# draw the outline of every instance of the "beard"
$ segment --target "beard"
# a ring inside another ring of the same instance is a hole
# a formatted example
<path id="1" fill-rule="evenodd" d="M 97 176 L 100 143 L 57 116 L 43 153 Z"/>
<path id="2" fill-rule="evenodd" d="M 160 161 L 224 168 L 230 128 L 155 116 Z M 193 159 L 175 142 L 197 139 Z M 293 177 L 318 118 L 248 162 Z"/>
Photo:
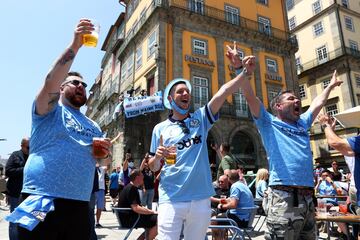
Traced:
<path id="1" fill-rule="evenodd" d="M 87 99 L 86 95 L 72 94 L 73 95 L 66 96 L 66 97 L 69 102 L 70 103 L 74 106 L 79 108 L 85 104 L 87 100 Z"/>

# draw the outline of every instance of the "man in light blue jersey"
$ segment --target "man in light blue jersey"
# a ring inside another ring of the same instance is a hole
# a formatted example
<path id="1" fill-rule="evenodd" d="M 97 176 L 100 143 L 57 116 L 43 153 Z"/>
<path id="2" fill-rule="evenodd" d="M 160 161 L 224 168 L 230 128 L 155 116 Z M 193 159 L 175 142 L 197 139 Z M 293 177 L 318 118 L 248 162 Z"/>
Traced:
<path id="1" fill-rule="evenodd" d="M 313 178 L 312 159 L 308 130 L 321 109 L 325 104 L 332 89 L 339 85 L 343 82 L 337 78 L 336 71 L 335 71 L 328 86 L 324 89 L 322 93 L 315 98 L 306 112 L 302 114 L 301 103 L 299 98 L 291 91 L 283 91 L 271 101 L 271 108 L 275 116 L 267 112 L 264 106 L 254 93 L 249 81 L 241 81 L 240 85 L 261 136 L 268 157 L 270 174 L 268 194 L 264 199 L 263 203 L 265 212 L 267 212 L 267 224 L 268 230 L 265 235 L 265 239 L 316 239 L 315 230 L 314 207 L 312 199 L 314 184 Z M 227 55 L 235 69 L 241 67 L 242 63 L 236 48 L 236 43 L 233 48 L 228 47 Z"/>
<path id="2" fill-rule="evenodd" d="M 80 112 L 80 107 L 86 103 L 86 84 L 79 73 L 69 72 L 70 68 L 77 53 L 83 44 L 82 40 L 84 34 L 90 34 L 94 27 L 89 19 L 81 19 L 75 28 L 73 40 L 50 70 L 32 106 L 32 126 L 30 143 L 31 149 L 30 154 L 24 169 L 24 177 L 22 193 L 23 201 L 7 219 L 10 221 L 19 223 L 19 239 L 77 239 L 90 240 L 89 202 L 93 184 L 96 160 L 92 150 L 93 137 L 102 137 L 102 132 L 98 125 Z M 101 138 L 98 143 L 104 155 L 109 154 L 110 140 Z"/>
<path id="3" fill-rule="evenodd" d="M 245 71 L 239 74 L 232 80 L 225 83 L 206 105 L 198 109 L 193 113 L 189 113 L 189 109 L 191 104 L 191 84 L 186 79 L 175 79 L 168 84 L 164 92 L 164 103 L 165 107 L 172 110 L 172 113 L 168 119 L 156 125 L 153 131 L 150 152 L 149 166 L 153 171 L 157 171 L 160 167 L 160 160 L 174 154 L 170 152 L 176 149 L 176 160 L 169 161 L 166 160 L 161 172 L 159 190 L 158 229 L 159 239 L 166 240 L 175 239 L 179 239 L 183 223 L 185 239 L 204 239 L 211 215 L 210 198 L 215 193 L 212 185 L 206 140 L 209 130 L 218 118 L 218 112 L 226 98 L 238 90 L 241 82 L 245 79 L 247 75 L 251 75 L 255 68 L 254 57 L 249 56 L 244 59 Z"/>

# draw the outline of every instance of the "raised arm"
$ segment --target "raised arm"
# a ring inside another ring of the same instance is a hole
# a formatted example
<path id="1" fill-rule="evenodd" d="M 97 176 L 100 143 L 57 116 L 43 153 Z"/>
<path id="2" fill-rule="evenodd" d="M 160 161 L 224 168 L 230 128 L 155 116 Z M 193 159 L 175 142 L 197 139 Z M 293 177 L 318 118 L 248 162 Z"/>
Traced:
<path id="1" fill-rule="evenodd" d="M 82 45 L 82 36 L 85 34 L 90 34 L 93 29 L 93 25 L 91 24 L 90 20 L 86 19 L 81 19 L 75 29 L 73 39 L 69 46 L 65 50 L 55 62 L 49 71 L 42 87 L 36 98 L 36 113 L 40 115 L 44 115 L 51 111 L 59 99 L 60 94 L 59 92 L 61 84 L 66 77 L 69 71 L 75 57 L 79 49 Z"/>
<path id="2" fill-rule="evenodd" d="M 255 94 L 251 86 L 250 81 L 241 81 L 240 83 L 240 87 L 242 90 L 242 92 L 246 99 L 250 109 L 252 115 L 257 118 L 259 116 L 261 103 L 257 96 Z M 226 55 L 235 69 L 239 69 L 243 66 L 247 58 L 246 56 L 243 60 L 241 60 L 236 47 L 236 42 L 234 42 L 234 47 L 232 48 L 229 46 L 227 46 L 228 51 L 227 51 Z"/>
<path id="3" fill-rule="evenodd" d="M 333 119 L 327 115 L 320 113 L 318 117 L 318 119 L 320 123 L 324 129 L 325 135 L 329 145 L 333 148 L 335 149 L 345 156 L 354 156 L 354 153 L 355 154 L 350 145 L 346 139 L 343 139 L 336 135 L 334 131 L 336 120 Z"/>
<path id="4" fill-rule="evenodd" d="M 224 84 L 209 102 L 209 106 L 211 110 L 213 115 L 217 114 L 224 102 L 227 97 L 237 91 L 240 87 L 244 85 L 244 82 L 248 82 L 247 78 L 252 75 L 253 72 L 255 68 L 255 57 L 253 56 L 248 56 L 243 59 L 244 70 L 235 77 L 235 78 L 228 82 Z"/>
<path id="5" fill-rule="evenodd" d="M 315 98 L 312 102 L 309 108 L 309 109 L 312 113 L 313 118 L 312 120 L 314 121 L 322 108 L 326 102 L 332 89 L 333 89 L 337 86 L 341 85 L 344 82 L 337 77 L 337 73 L 336 69 L 333 73 L 331 80 L 329 84 L 324 90 L 321 94 L 316 97 Z"/>

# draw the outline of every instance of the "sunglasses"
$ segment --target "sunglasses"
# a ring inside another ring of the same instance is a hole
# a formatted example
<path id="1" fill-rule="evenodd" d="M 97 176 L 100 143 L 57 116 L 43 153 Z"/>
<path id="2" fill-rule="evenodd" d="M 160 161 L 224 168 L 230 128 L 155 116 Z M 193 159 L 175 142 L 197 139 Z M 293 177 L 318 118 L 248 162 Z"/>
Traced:
<path id="1" fill-rule="evenodd" d="M 184 122 L 180 121 L 178 121 L 178 123 L 180 127 L 184 134 L 189 134 L 190 132 L 189 128 L 188 128 Z"/>
<path id="2" fill-rule="evenodd" d="M 65 82 L 63 85 L 70 83 L 75 86 L 77 86 L 75 87 L 79 86 L 80 83 L 85 89 L 87 86 L 88 85 L 84 82 L 77 80 L 70 80 L 72 81 Z"/>

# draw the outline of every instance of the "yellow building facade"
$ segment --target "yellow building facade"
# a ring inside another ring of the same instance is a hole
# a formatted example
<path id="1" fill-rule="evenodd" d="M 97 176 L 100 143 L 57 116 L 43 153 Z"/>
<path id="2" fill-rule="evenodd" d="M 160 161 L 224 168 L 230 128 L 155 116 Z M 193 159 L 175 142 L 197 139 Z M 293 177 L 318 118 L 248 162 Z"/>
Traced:
<path id="1" fill-rule="evenodd" d="M 333 115 L 360 104 L 360 69 L 359 65 L 360 55 L 358 44 L 360 43 L 360 7 L 357 0 L 344 0 L 340 1 L 328 0 L 305 0 L 301 1 L 291 0 L 287 0 L 287 11 L 289 28 L 296 37 L 298 41 L 299 50 L 295 54 L 295 58 L 299 82 L 299 93 L 302 100 L 302 104 L 304 111 L 308 108 L 315 97 L 321 93 L 330 81 L 333 71 L 337 70 L 338 76 L 343 82 L 342 86 L 335 89 L 331 93 L 323 109 L 323 112 Z M 328 167 L 333 159 L 344 163 L 343 157 L 336 151 L 329 148 L 323 132 L 319 125 L 315 123 L 311 130 L 311 143 L 314 161 L 318 161 Z M 357 132 L 355 128 L 344 128 L 339 125 L 336 128 L 337 134 L 345 138 L 353 135 Z"/>
<path id="2" fill-rule="evenodd" d="M 230 0 L 221 1 L 217 0 L 130 0 L 119 2 L 126 7 L 126 12 L 116 21 L 103 45 L 103 49 L 106 53 L 103 60 L 102 80 L 95 84 L 92 89 L 99 91 L 100 99 L 106 99 L 102 102 L 89 98 L 90 103 L 99 106 L 96 111 L 111 112 L 117 100 L 111 96 L 117 96 L 121 93 L 132 93 L 136 96 L 143 89 L 150 95 L 163 90 L 168 82 L 175 78 L 184 78 L 189 80 L 193 86 L 192 99 L 192 111 L 207 103 L 223 84 L 234 77 L 234 71 L 226 57 L 227 45 L 232 46 L 235 40 L 241 56 L 254 55 L 257 60 L 257 67 L 254 75 L 250 80 L 255 92 L 267 108 L 270 100 L 282 90 L 287 89 L 298 91 L 298 86 L 294 55 L 297 50 L 297 41 L 289 34 L 284 1 L 250 0 L 246 1 Z M 260 137 L 251 117 L 244 96 L 240 91 L 229 97 L 220 111 L 220 118 L 210 131 L 208 139 L 210 162 L 215 163 L 219 160 L 211 149 L 210 144 L 230 143 L 232 152 L 235 158 L 249 169 L 254 169 L 267 165 L 266 156 Z M 121 156 L 114 161 L 121 161 L 123 152 L 130 148 L 138 159 L 149 150 L 153 125 L 167 118 L 168 114 L 166 110 L 131 119 L 118 119 L 101 124 L 111 137 L 118 131 L 124 132 L 121 146 L 115 148 L 120 150 L 113 156 Z M 115 87 L 115 81 L 119 83 L 115 95 L 110 94 L 106 97 L 101 97 L 103 87 L 99 86 L 105 83 L 108 66 L 112 66 L 113 76 L 110 81 Z M 96 116 L 95 111 L 89 111 L 88 116 Z"/>

